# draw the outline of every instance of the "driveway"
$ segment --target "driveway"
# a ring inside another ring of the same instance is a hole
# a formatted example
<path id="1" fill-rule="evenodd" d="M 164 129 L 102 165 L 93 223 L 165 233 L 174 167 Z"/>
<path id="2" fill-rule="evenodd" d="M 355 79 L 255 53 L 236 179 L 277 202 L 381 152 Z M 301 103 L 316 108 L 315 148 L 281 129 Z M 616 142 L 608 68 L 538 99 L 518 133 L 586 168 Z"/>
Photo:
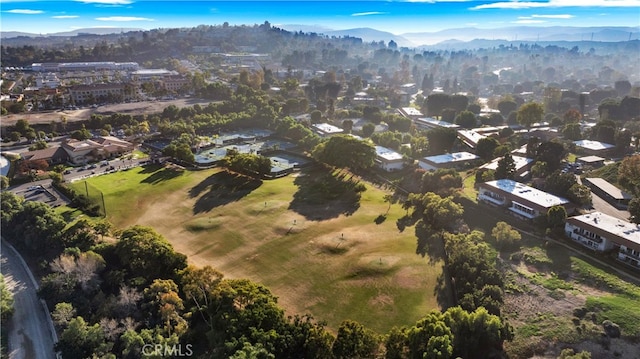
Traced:
<path id="1" fill-rule="evenodd" d="M 8 326 L 8 346 L 9 359 L 55 359 L 54 342 L 57 338 L 53 330 L 50 316 L 41 300 L 37 296 L 37 286 L 30 271 L 18 253 L 6 241 L 2 240 L 1 263 L 1 268 L 8 290 L 13 294 L 14 302 L 14 312 Z"/>

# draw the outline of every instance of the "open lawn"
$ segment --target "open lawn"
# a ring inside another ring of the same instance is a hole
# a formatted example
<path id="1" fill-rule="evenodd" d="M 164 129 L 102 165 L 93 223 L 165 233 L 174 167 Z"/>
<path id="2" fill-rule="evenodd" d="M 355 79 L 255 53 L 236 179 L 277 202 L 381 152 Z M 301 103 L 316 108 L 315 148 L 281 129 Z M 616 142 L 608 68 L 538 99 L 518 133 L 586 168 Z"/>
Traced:
<path id="1" fill-rule="evenodd" d="M 365 192 L 358 192 L 356 179 L 320 169 L 307 170 L 281 179 L 262 181 L 215 169 L 203 171 L 182 171 L 156 166 L 149 166 L 88 179 L 90 184 L 103 191 L 108 219 L 118 227 L 122 228 L 137 224 L 153 227 L 170 241 L 176 250 L 187 255 L 191 263 L 201 266 L 210 265 L 220 270 L 229 278 L 245 277 L 266 285 L 279 297 L 279 301 L 288 313 L 309 313 L 335 330 L 344 319 L 353 319 L 380 333 L 387 332 L 392 326 L 411 325 L 431 309 L 439 309 L 436 290 L 438 278 L 442 271 L 442 261 L 433 262 L 416 254 L 416 238 L 412 227 L 399 232 L 395 221 L 406 213 L 398 204 L 389 206 L 383 199 L 385 192 L 367 183 Z M 80 181 L 72 186 L 82 190 L 84 184 Z"/>

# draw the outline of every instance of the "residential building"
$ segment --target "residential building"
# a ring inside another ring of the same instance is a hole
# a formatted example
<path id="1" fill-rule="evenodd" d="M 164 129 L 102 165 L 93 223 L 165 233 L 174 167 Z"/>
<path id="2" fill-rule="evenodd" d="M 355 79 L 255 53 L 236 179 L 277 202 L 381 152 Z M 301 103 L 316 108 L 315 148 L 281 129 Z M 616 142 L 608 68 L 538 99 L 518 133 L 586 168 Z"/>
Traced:
<path id="1" fill-rule="evenodd" d="M 614 206 L 618 208 L 626 209 L 632 197 L 631 195 L 621 190 L 609 182 L 602 178 L 584 178 L 584 184 L 590 187 L 592 192 L 605 200 Z"/>
<path id="2" fill-rule="evenodd" d="M 397 110 L 403 116 L 411 119 L 414 120 L 418 118 L 424 117 L 424 115 L 417 108 L 411 107 L 403 107 Z"/>
<path id="3" fill-rule="evenodd" d="M 589 156 L 587 156 L 576 158 L 576 162 L 581 164 L 582 165 L 587 165 L 592 167 L 593 168 L 598 168 L 604 166 L 604 164 L 605 158 L 593 155 Z"/>
<path id="4" fill-rule="evenodd" d="M 404 167 L 404 160 L 402 155 L 390 149 L 380 146 L 375 146 L 376 152 L 376 157 L 375 162 L 376 166 L 384 170 L 389 172 L 398 170 L 402 170 Z"/>
<path id="5" fill-rule="evenodd" d="M 431 129 L 440 127 L 441 128 L 450 128 L 457 129 L 461 126 L 444 121 L 438 120 L 434 118 L 428 117 L 420 118 L 414 120 L 415 125 L 420 128 L 425 129 Z"/>
<path id="6" fill-rule="evenodd" d="M 441 168 L 458 168 L 463 166 L 471 162 L 474 162 L 480 159 L 480 157 L 474 154 L 467 152 L 459 152 L 455 153 L 447 153 L 439 155 L 425 157 L 419 160 L 418 164 L 422 169 L 429 170 L 435 170 Z"/>
<path id="7" fill-rule="evenodd" d="M 609 152 L 615 147 L 614 145 L 598 141 L 586 140 L 581 140 L 572 142 L 583 152 L 588 155 L 595 155 L 600 156 Z"/>
<path id="8" fill-rule="evenodd" d="M 315 131 L 318 135 L 322 137 L 326 137 L 331 136 L 336 134 L 340 134 L 344 132 L 344 130 L 340 128 L 327 123 L 321 123 L 319 124 L 314 124 L 311 126 L 313 131 Z"/>
<path id="9" fill-rule="evenodd" d="M 588 248 L 598 251 L 617 250 L 617 258 L 621 261 L 634 267 L 640 269 L 640 225 L 631 223 L 599 212 L 594 212 L 587 214 L 568 218 L 565 227 L 566 234 L 572 239 Z"/>
<path id="10" fill-rule="evenodd" d="M 512 158 L 514 162 L 515 168 L 515 174 L 514 174 L 516 178 L 522 178 L 527 176 L 530 169 L 530 167 L 534 160 L 530 158 L 523 157 L 518 155 L 513 155 Z M 492 160 L 492 161 L 481 166 L 480 169 L 489 169 L 495 171 L 498 167 L 498 162 L 504 157 L 499 157 Z"/>
<path id="11" fill-rule="evenodd" d="M 513 214 L 524 219 L 532 219 L 546 214 L 551 207 L 558 205 L 564 206 L 567 212 L 573 211 L 573 207 L 568 200 L 509 179 L 501 179 L 478 184 L 479 189 L 478 200 L 484 203 L 505 208 Z"/>
<path id="12" fill-rule="evenodd" d="M 472 149 L 475 149 L 477 145 L 480 140 L 487 137 L 487 136 L 484 135 L 477 132 L 473 130 L 459 130 L 457 131 L 458 139 L 459 139 L 465 144 Z"/>

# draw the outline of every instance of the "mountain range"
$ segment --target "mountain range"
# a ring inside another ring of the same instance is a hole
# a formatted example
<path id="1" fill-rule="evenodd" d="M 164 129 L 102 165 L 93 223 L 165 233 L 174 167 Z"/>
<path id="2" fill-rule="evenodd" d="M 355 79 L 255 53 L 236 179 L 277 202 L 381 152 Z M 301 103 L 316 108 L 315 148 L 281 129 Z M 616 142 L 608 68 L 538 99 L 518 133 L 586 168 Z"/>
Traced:
<path id="1" fill-rule="evenodd" d="M 400 47 L 445 47 L 449 48 L 462 47 L 468 47 L 469 43 L 481 40 L 488 42 L 556 42 L 560 41 L 577 42 L 619 42 L 631 40 L 638 40 L 640 36 L 640 27 L 543 27 L 521 26 L 489 29 L 469 28 L 456 28 L 433 32 L 422 32 L 395 34 L 370 28 L 357 28 L 341 30 L 335 30 L 319 25 L 301 25 L 291 24 L 277 26 L 282 29 L 294 32 L 316 33 L 330 36 L 343 37 L 347 36 L 360 38 L 366 42 L 393 41 Z M 144 31 L 143 29 L 129 28 L 86 28 L 67 32 L 42 35 L 19 32 L 0 32 L 0 38 L 5 39 L 22 36 L 29 37 L 72 37 L 81 34 L 102 34 L 125 33 L 131 31 Z"/>

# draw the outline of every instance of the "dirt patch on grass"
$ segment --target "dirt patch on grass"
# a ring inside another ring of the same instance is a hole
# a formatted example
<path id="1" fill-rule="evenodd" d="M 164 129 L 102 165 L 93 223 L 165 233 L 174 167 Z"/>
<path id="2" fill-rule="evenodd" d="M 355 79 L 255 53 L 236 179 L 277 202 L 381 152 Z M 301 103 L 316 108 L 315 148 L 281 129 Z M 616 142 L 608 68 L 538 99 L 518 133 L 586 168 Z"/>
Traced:
<path id="1" fill-rule="evenodd" d="M 423 280 L 421 275 L 415 268 L 409 267 L 401 267 L 395 274 L 393 278 L 394 283 L 401 288 L 412 289 L 419 288 Z"/>

